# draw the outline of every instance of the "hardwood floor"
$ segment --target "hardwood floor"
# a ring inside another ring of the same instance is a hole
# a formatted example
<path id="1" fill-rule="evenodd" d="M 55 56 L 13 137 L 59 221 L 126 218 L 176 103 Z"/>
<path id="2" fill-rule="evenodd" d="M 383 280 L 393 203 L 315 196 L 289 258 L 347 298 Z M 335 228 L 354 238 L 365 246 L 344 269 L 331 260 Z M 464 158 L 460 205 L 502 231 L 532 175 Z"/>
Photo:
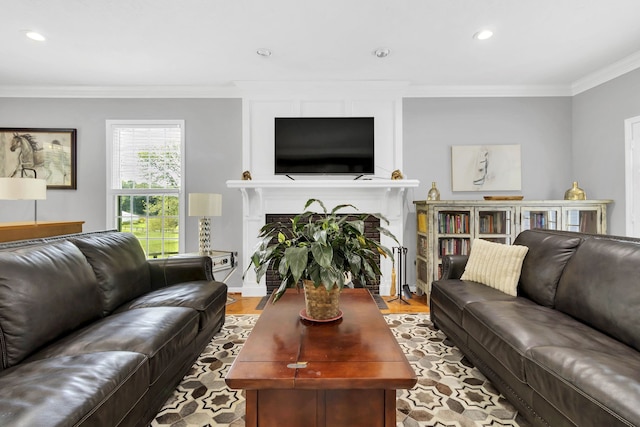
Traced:
<path id="1" fill-rule="evenodd" d="M 429 311 L 426 295 L 420 296 L 413 294 L 411 299 L 403 299 L 409 304 L 406 304 L 398 300 L 390 301 L 396 297 L 387 296 L 383 298 L 387 304 L 388 308 L 380 311 L 384 314 L 403 313 L 428 313 Z M 238 293 L 230 293 L 228 296 L 236 301 L 227 305 L 226 310 L 226 314 L 260 314 L 263 310 L 257 310 L 256 307 L 262 299 L 261 297 L 244 297 Z"/>

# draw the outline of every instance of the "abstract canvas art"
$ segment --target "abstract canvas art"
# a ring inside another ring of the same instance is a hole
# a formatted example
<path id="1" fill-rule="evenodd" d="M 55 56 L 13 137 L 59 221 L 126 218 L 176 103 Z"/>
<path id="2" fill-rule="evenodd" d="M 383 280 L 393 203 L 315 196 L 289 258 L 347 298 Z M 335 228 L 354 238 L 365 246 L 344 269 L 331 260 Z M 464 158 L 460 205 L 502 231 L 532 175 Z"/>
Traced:
<path id="1" fill-rule="evenodd" d="M 520 145 L 476 145 L 452 146 L 452 191 L 521 191 L 521 152 Z"/>

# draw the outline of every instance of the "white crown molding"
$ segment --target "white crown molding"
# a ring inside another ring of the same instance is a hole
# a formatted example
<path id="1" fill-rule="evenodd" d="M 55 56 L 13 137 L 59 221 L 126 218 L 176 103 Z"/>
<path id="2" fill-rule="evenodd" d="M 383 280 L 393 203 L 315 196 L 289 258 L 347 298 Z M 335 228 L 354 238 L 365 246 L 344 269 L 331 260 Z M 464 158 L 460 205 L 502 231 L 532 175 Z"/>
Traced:
<path id="1" fill-rule="evenodd" d="M 576 95 L 599 85 L 605 83 L 640 67 L 640 51 L 638 51 L 616 62 L 597 71 L 587 75 L 573 83 L 571 87 L 571 96 Z"/>
<path id="2" fill-rule="evenodd" d="M 298 98 L 311 95 L 315 98 L 330 98 L 347 96 L 360 98 L 401 97 L 407 98 L 466 97 L 526 97 L 573 96 L 607 82 L 640 67 L 640 50 L 609 66 L 587 75 L 569 85 L 507 86 L 496 85 L 476 86 L 463 85 L 449 86 L 412 85 L 405 81 L 306 81 L 295 82 L 279 81 L 235 81 L 230 85 L 208 86 L 20 86 L 0 85 L 0 98 L 18 97 L 23 98 L 234 98 L 291 97 Z"/>
<path id="3" fill-rule="evenodd" d="M 23 98 L 240 98 L 241 94 L 238 88 L 231 86 L 4 86 L 0 85 L 0 98 L 18 97 Z"/>
<path id="4" fill-rule="evenodd" d="M 404 96 L 406 98 L 444 98 L 467 97 L 544 97 L 571 96 L 571 91 L 569 86 L 562 85 L 532 86 L 500 86 L 498 85 L 488 86 L 417 86 L 409 86 Z"/>
<path id="5" fill-rule="evenodd" d="M 364 81 L 233 81 L 240 90 L 243 97 L 255 99 L 298 99 L 311 98 L 315 99 L 356 98 L 361 99 L 402 98 L 410 82 L 404 81 Z"/>

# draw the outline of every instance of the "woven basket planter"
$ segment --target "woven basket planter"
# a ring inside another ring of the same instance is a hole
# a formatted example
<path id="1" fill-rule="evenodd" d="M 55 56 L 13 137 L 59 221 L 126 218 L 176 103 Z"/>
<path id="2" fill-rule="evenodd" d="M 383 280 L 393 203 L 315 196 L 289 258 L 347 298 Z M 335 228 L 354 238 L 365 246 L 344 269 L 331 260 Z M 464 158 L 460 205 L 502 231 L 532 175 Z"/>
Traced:
<path id="1" fill-rule="evenodd" d="M 308 280 L 304 280 L 305 302 L 306 314 L 310 319 L 323 320 L 337 318 L 339 314 L 339 299 L 340 291 L 339 287 L 334 285 L 334 287 L 328 292 L 323 284 L 315 288 L 313 281 Z"/>

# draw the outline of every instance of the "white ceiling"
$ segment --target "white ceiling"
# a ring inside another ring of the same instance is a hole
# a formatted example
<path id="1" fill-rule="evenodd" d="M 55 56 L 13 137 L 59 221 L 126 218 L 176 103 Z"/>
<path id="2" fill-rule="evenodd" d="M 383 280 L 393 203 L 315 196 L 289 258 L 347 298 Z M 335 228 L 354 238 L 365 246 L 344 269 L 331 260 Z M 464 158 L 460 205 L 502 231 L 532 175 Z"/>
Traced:
<path id="1" fill-rule="evenodd" d="M 465 88 L 530 88 L 570 94 L 640 66 L 640 0 L 223 0 L 0 0 L 0 94 L 36 93 L 54 89 L 81 90 L 165 87 L 195 91 L 235 88 L 234 82 L 279 81 L 380 81 L 403 82 L 416 93 Z M 491 28 L 496 35 L 485 42 L 471 38 L 480 28 Z M 26 39 L 24 30 L 37 30 L 48 38 L 44 43 Z M 388 58 L 377 59 L 372 52 L 382 46 L 392 50 Z M 274 53 L 269 59 L 256 55 L 257 48 L 269 48 Z"/>

